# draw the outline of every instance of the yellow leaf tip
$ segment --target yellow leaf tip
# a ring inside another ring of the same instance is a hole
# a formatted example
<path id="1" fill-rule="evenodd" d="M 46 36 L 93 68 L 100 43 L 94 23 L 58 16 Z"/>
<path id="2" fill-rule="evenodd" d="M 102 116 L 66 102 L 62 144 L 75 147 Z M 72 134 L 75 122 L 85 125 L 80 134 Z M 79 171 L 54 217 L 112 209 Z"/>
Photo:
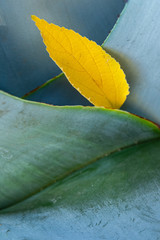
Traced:
<path id="1" fill-rule="evenodd" d="M 37 20 L 40 20 L 37 16 L 33 15 L 31 15 L 31 19 L 35 22 L 37 22 Z"/>

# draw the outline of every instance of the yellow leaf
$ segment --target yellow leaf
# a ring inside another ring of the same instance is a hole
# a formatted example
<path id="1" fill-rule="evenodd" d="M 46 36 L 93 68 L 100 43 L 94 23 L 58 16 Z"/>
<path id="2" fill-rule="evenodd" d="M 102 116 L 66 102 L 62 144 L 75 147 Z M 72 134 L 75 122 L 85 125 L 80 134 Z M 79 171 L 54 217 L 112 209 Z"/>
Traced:
<path id="1" fill-rule="evenodd" d="M 108 54 L 98 45 L 94 41 L 90 41 L 90 40 L 71 30 L 52 24 L 47 23 L 46 21 L 35 16 L 32 16 L 32 20 L 34 20 L 37 26 L 40 31 L 48 52 L 50 56 L 61 69 L 65 74 L 71 84 L 85 97 L 92 103 L 96 106 L 103 106 L 103 107 L 116 109 L 120 108 L 126 99 L 126 97 L 129 93 L 129 87 L 126 81 L 124 72 L 120 67 L 119 63 Z"/>

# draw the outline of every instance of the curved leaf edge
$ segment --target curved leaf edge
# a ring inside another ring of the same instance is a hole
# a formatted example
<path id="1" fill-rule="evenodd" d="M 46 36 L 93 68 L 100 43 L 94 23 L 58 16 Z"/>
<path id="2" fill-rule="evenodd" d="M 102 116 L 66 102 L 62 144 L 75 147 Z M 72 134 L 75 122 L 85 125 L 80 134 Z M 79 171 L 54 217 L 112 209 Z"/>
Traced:
<path id="1" fill-rule="evenodd" d="M 160 126 L 156 123 L 142 117 L 131 113 L 123 110 L 117 109 L 107 109 L 103 107 L 89 106 L 83 106 L 79 105 L 75 106 L 67 106 L 69 105 L 63 106 L 58 106 L 50 104 L 40 102 L 32 101 L 20 98 L 5 92 L 0 90 L 0 94 L 1 94 L 5 95 L 14 99 L 22 102 L 31 104 L 36 105 L 40 105 L 43 107 L 55 108 L 64 109 L 75 109 L 79 110 L 84 109 L 94 111 L 110 112 L 114 112 L 117 113 L 121 115 L 127 115 L 134 119 L 138 122 L 142 123 L 145 125 L 154 129 L 157 129 L 160 133 Z M 59 76 L 58 74 L 58 78 L 62 76 L 64 74 L 60 74 Z M 52 78 L 51 80 L 48 81 L 52 81 Z M 49 83 L 50 82 L 46 83 L 49 84 Z M 57 77 L 56 78 L 57 80 Z"/>
<path id="2" fill-rule="evenodd" d="M 110 32 L 105 39 L 101 46 L 103 49 L 103 47 L 107 41 L 109 37 L 110 39 L 110 36 L 117 26 L 118 25 L 122 15 L 124 14 L 127 9 L 129 3 L 128 0 L 127 0 L 124 7 L 119 16 L 116 22 Z M 107 50 L 105 49 L 104 49 L 105 51 Z"/>

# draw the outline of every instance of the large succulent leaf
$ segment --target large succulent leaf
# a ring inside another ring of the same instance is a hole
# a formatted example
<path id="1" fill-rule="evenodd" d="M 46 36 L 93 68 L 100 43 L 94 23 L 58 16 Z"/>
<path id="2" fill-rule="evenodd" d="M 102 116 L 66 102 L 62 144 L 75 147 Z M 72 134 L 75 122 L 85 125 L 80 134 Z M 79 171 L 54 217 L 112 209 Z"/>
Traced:
<path id="1" fill-rule="evenodd" d="M 56 24 L 71 28 L 83 35 L 85 35 L 90 38 L 101 44 L 103 41 L 106 35 L 112 28 L 125 4 L 123 0 L 104 0 L 98 1 L 94 0 L 90 1 L 86 0 L 63 0 L 59 1 L 55 0 L 40 0 L 42 1 L 24 0 L 10 0 L 6 1 L 0 0 L 0 66 L 0 89 L 18 96 L 22 96 L 33 89 L 45 82 L 53 76 L 58 74 L 59 70 L 54 63 L 50 60 L 43 44 L 39 36 L 39 32 L 35 30 L 34 24 L 31 20 L 31 15 L 34 14 Z"/>
<path id="2" fill-rule="evenodd" d="M 106 41 L 102 46 L 113 56 L 120 61 L 122 67 L 126 73 L 127 79 L 130 85 L 130 91 L 131 93 L 128 97 L 126 102 L 123 107 L 123 109 L 147 118 L 160 124 L 160 69 L 159 65 L 160 41 L 158 40 L 160 37 L 160 16 L 159 11 L 160 5 L 160 1 L 156 0 L 151 2 L 152 1 L 144 1 L 130 0 L 127 5 L 126 9 L 120 18 L 118 23 L 111 33 Z"/>
<path id="3" fill-rule="evenodd" d="M 147 239 L 146 236 L 156 240 L 158 234 L 159 220 L 159 175 L 160 131 L 154 124 L 130 114 L 119 110 L 107 110 L 102 108 L 88 107 L 57 107 L 21 100 L 1 92 L 0 97 L 0 124 L 1 132 L 0 139 L 1 147 L 0 162 L 1 166 L 0 173 L 0 198 L 1 214 L 0 219 L 1 239 L 53 239 L 79 239 L 116 239 L 117 235 L 121 239 Z"/>
<path id="4" fill-rule="evenodd" d="M 43 240 L 44 239 L 67 240 L 73 239 L 98 240 L 104 239 L 107 240 L 115 239 L 124 240 L 155 240 L 159 239 L 160 219 L 160 210 L 159 206 L 160 196 L 160 181 L 159 176 L 160 164 L 159 157 L 160 141 L 153 141 L 129 148 L 105 158 L 72 175 L 20 204 L 0 215 L 0 236 L 2 240 L 14 239 L 18 240 L 25 239 Z"/>

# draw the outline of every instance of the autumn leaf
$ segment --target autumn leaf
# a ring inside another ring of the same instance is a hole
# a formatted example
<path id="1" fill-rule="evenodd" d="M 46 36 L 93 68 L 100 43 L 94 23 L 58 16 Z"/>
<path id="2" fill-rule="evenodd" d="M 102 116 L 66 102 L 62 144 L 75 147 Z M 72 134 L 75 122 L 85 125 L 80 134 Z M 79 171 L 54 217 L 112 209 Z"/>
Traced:
<path id="1" fill-rule="evenodd" d="M 92 103 L 96 106 L 102 106 L 106 108 L 119 109 L 126 99 L 126 97 L 129 93 L 129 87 L 125 78 L 125 75 L 123 71 L 120 67 L 119 63 L 108 54 L 98 45 L 93 41 L 90 40 L 71 30 L 52 24 L 47 23 L 46 21 L 35 16 L 32 16 L 32 20 L 34 20 L 37 26 L 40 31 L 48 52 L 50 56 L 61 69 L 64 73 L 72 85 L 85 97 Z"/>

